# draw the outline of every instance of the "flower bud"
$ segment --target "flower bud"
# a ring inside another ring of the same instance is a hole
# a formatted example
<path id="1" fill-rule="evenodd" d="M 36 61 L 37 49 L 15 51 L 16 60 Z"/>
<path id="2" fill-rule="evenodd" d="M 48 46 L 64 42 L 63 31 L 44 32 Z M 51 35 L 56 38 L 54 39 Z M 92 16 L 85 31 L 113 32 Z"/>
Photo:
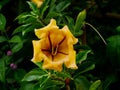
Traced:
<path id="1" fill-rule="evenodd" d="M 14 69 L 13 70 L 17 69 L 17 65 L 15 63 L 11 63 L 10 66 L 10 68 Z"/>
<path id="2" fill-rule="evenodd" d="M 7 56 L 11 56 L 12 55 L 12 51 L 8 50 L 10 51 L 7 51 Z"/>

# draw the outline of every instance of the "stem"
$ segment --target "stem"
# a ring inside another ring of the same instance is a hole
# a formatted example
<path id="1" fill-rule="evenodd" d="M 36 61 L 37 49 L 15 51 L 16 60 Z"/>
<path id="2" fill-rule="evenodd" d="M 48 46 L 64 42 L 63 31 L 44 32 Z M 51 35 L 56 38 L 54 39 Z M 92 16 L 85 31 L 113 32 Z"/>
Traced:
<path id="1" fill-rule="evenodd" d="M 85 45 L 87 44 L 86 39 L 86 28 L 84 24 L 83 29 L 83 34 L 81 36 L 82 44 Z"/>
<path id="2" fill-rule="evenodd" d="M 5 29 L 3 32 L 5 35 L 6 36 L 9 47 L 11 49 L 10 43 L 9 42 L 9 38 Z"/>
<path id="3" fill-rule="evenodd" d="M 106 41 L 104 39 L 95 27 L 88 23 L 85 23 L 85 24 L 90 26 L 100 37 L 104 43 L 106 45 L 107 45 Z"/>

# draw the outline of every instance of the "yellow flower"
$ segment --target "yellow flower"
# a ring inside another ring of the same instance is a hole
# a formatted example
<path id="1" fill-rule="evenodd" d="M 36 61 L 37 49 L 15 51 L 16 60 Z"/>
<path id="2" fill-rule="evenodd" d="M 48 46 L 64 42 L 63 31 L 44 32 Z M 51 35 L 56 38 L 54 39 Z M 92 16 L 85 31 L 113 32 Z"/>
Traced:
<path id="1" fill-rule="evenodd" d="M 35 32 L 36 36 L 41 40 L 33 40 L 33 43 L 34 53 L 32 61 L 35 62 L 39 62 L 43 61 L 43 68 L 46 69 L 52 69 L 57 71 L 61 71 L 62 70 L 62 66 L 64 63 L 66 67 L 69 68 L 73 69 L 77 69 L 76 62 L 76 53 L 73 47 L 73 44 L 76 44 L 78 41 L 79 40 L 75 38 L 69 30 L 67 26 L 65 26 L 61 29 L 56 25 L 56 21 L 53 19 L 51 19 L 50 24 L 47 25 L 47 26 L 40 29 L 35 29 Z"/>
<path id="2" fill-rule="evenodd" d="M 41 6 L 44 0 L 31 0 L 32 2 L 36 4 L 38 8 Z"/>

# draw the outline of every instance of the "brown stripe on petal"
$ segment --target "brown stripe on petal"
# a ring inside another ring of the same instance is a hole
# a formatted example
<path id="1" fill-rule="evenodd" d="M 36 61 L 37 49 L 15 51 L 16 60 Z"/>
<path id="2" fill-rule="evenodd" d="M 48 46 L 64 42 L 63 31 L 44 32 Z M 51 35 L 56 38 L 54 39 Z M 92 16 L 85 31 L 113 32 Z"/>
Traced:
<path id="1" fill-rule="evenodd" d="M 66 37 L 65 37 L 57 44 L 59 45 L 64 41 Z"/>
<path id="2" fill-rule="evenodd" d="M 44 51 L 48 51 L 49 52 L 51 50 L 43 49 L 41 50 Z"/>
<path id="3" fill-rule="evenodd" d="M 68 53 L 60 52 L 59 51 L 56 53 L 62 53 L 60 54 L 68 55 Z"/>
<path id="4" fill-rule="evenodd" d="M 50 34 L 49 32 L 48 37 L 50 45 L 50 52 L 52 52 L 52 43 L 50 38 Z"/>

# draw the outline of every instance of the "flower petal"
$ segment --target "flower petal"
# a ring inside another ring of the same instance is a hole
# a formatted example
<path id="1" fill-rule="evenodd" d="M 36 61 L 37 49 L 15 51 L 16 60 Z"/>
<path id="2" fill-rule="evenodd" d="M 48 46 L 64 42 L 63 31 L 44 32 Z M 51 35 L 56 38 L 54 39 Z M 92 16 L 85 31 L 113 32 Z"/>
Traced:
<path id="1" fill-rule="evenodd" d="M 58 48 L 58 54 L 60 52 L 64 54 L 69 54 L 68 43 L 67 44 L 68 41 L 66 37 L 65 36 L 64 41 L 63 39 Z"/>
<path id="2" fill-rule="evenodd" d="M 78 68 L 76 64 L 76 53 L 73 49 L 73 48 L 72 44 L 70 47 L 69 45 L 69 58 L 65 63 L 65 64 L 67 68 L 76 69 Z"/>
<path id="3" fill-rule="evenodd" d="M 43 67 L 43 69 L 52 69 L 57 71 L 61 71 L 62 69 L 62 63 L 57 63 L 51 62 L 48 60 L 44 60 Z"/>
<path id="4" fill-rule="evenodd" d="M 76 44 L 78 41 L 78 39 L 74 37 L 67 26 L 64 26 L 61 30 L 66 34 L 67 38 L 69 41 L 68 42 L 72 44 Z"/>
<path id="5" fill-rule="evenodd" d="M 33 45 L 34 53 L 32 60 L 34 62 L 39 62 L 43 60 L 43 55 L 41 51 L 41 43 L 40 45 L 41 41 L 40 40 L 36 41 L 34 40 L 32 41 Z"/>
<path id="6" fill-rule="evenodd" d="M 42 38 L 46 37 L 48 35 L 48 31 L 52 29 L 52 30 L 57 29 L 58 29 L 57 24 L 56 26 L 56 21 L 53 19 L 51 19 L 50 23 L 46 26 L 42 28 L 38 29 L 35 29 L 35 34 L 39 39 Z"/>

